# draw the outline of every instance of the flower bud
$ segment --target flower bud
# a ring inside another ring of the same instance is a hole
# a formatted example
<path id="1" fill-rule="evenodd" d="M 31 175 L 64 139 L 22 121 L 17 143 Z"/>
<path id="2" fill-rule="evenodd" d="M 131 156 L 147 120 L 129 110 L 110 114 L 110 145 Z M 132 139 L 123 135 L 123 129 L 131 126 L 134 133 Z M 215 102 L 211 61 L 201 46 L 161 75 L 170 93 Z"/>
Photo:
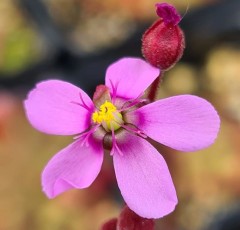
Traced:
<path id="1" fill-rule="evenodd" d="M 164 3 L 156 3 L 156 12 L 160 18 L 156 21 L 153 24 L 144 34 L 142 38 L 142 51 L 143 55 L 148 62 L 154 66 L 159 68 L 162 70 L 166 70 L 170 68 L 182 57 L 183 51 L 185 47 L 185 42 L 184 35 L 181 29 L 178 25 L 181 19 L 180 15 L 178 13 L 174 7 L 168 4 Z"/>
<path id="2" fill-rule="evenodd" d="M 105 223 L 104 224 L 101 228 L 101 230 L 116 230 L 117 228 L 117 218 L 112 218 L 114 219 L 111 219 Z"/>
<path id="3" fill-rule="evenodd" d="M 117 228 L 117 229 L 122 230 L 154 230 L 155 223 L 153 219 L 150 219 L 144 218 L 140 216 L 135 213 L 127 206 L 125 206 L 120 215 L 118 219 Z"/>

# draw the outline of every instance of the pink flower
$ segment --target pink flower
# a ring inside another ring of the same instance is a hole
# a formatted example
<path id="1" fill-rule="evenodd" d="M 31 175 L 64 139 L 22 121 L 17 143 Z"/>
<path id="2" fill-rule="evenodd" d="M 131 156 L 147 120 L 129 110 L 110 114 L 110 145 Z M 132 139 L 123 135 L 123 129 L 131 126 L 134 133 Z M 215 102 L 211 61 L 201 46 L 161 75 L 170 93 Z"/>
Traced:
<path id="1" fill-rule="evenodd" d="M 39 83 L 29 94 L 25 104 L 26 114 L 31 124 L 37 129 L 48 134 L 65 135 L 77 135 L 74 142 L 59 152 L 49 161 L 42 174 L 42 182 L 43 190 L 50 199 L 67 190 L 74 188 L 85 188 L 91 185 L 99 173 L 103 161 L 104 149 L 108 148 L 113 158 L 113 162 L 118 185 L 125 201 L 130 208 L 139 215 L 146 218 L 159 218 L 173 211 L 177 202 L 176 192 L 166 162 L 156 149 L 149 143 L 147 137 L 172 148 L 182 151 L 195 151 L 207 147 L 213 143 L 218 133 L 220 120 L 217 113 L 210 103 L 199 97 L 188 95 L 175 96 L 147 104 L 141 97 L 150 84 L 159 76 L 160 70 L 137 58 L 123 58 L 109 66 L 106 73 L 106 86 L 99 86 L 92 101 L 84 91 L 69 83 L 58 80 L 50 80 Z"/>

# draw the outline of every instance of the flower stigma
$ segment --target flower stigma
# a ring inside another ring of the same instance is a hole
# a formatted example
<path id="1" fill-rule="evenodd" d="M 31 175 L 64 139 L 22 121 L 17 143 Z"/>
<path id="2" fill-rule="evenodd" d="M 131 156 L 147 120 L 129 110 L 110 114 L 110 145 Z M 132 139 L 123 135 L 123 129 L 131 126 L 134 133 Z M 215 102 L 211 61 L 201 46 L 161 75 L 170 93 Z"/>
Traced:
<path id="1" fill-rule="evenodd" d="M 92 119 L 94 123 L 101 124 L 106 131 L 108 132 L 113 130 L 114 131 L 118 130 L 124 122 L 123 119 L 122 115 L 112 103 L 108 101 L 105 101 L 100 107 L 98 111 L 95 111 L 92 115 Z"/>

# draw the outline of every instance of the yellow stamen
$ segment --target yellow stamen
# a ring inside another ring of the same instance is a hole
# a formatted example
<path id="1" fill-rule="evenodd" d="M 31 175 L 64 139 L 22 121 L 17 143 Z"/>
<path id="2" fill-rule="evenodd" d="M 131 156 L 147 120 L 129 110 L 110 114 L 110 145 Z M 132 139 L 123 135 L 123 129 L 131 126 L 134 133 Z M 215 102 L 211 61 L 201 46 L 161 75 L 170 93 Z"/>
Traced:
<path id="1" fill-rule="evenodd" d="M 102 124 L 106 131 L 116 130 L 120 128 L 121 126 L 122 123 L 123 125 L 122 115 L 121 113 L 117 111 L 117 109 L 111 102 L 107 101 L 100 106 L 100 107 L 98 111 L 95 111 L 92 115 L 92 119 L 94 123 Z"/>

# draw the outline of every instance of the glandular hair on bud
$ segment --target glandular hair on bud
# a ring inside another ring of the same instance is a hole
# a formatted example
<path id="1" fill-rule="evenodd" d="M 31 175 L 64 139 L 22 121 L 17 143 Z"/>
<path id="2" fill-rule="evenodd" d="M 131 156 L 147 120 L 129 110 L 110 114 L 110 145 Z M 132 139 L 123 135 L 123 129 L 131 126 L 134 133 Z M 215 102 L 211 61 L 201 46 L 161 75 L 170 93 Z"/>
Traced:
<path id="1" fill-rule="evenodd" d="M 166 70 L 172 67 L 182 57 L 183 51 L 185 47 L 185 40 L 183 32 L 178 25 L 166 25 L 160 17 L 145 33 L 142 38 L 142 51 L 143 55 L 148 62 L 154 66 L 159 68 L 162 70 Z"/>
<path id="2" fill-rule="evenodd" d="M 185 45 L 185 40 L 184 33 L 178 25 L 180 21 L 181 17 L 180 16 L 174 7 L 166 3 L 156 3 L 156 12 L 160 18 L 154 22 L 152 26 L 150 26 L 144 34 L 142 38 L 142 51 L 143 55 L 148 62 L 154 66 L 159 68 L 162 70 L 167 70 L 173 66 L 182 56 Z"/>

